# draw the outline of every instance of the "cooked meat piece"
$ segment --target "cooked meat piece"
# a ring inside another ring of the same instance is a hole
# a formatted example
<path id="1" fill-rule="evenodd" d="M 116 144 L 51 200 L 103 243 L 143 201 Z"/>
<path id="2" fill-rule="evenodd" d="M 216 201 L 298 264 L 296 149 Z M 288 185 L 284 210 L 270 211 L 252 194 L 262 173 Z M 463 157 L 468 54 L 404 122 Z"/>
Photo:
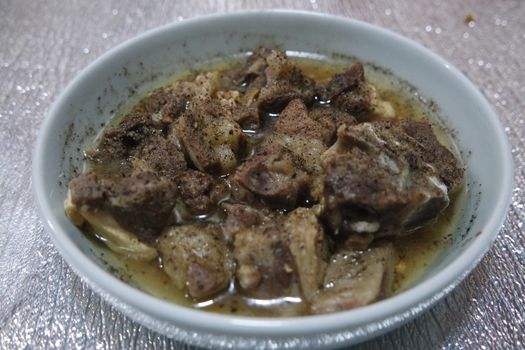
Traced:
<path id="1" fill-rule="evenodd" d="M 96 149 L 88 150 L 88 155 L 97 162 L 101 163 L 102 167 L 113 168 L 124 175 L 130 172 L 132 167 L 144 165 L 140 161 L 131 165 L 129 159 L 137 161 L 137 150 L 141 150 L 154 139 L 161 138 L 168 130 L 170 126 L 185 110 L 190 100 L 202 100 L 210 97 L 217 87 L 219 80 L 217 73 L 209 73 L 196 76 L 195 82 L 180 81 L 170 87 L 158 89 L 142 100 L 140 104 L 124 117 L 117 126 L 108 128 Z M 175 148 L 171 145 L 164 144 L 160 147 L 168 151 Z M 171 156 L 175 164 L 179 164 L 180 159 L 174 159 L 180 155 Z M 153 162 L 158 164 L 158 159 Z"/>
<path id="2" fill-rule="evenodd" d="M 186 112 L 180 120 L 177 130 L 177 134 L 184 148 L 186 153 L 194 166 L 198 168 L 199 170 L 211 173 L 220 172 L 221 168 L 220 161 L 212 146 L 208 141 L 203 131 L 206 121 L 201 115 Z"/>
<path id="3" fill-rule="evenodd" d="M 176 143 L 166 137 L 160 135 L 151 138 L 151 139 L 139 153 L 135 159 L 132 162 L 135 169 L 145 171 L 151 171 L 161 176 L 165 176 L 171 179 L 175 179 L 180 173 L 186 169 L 187 165 L 183 154 Z"/>
<path id="4" fill-rule="evenodd" d="M 206 101 L 216 94 L 221 84 L 221 75 L 217 72 L 205 72 L 207 73 L 198 74 L 193 81 L 188 81 L 184 80 L 178 81 L 170 88 L 173 94 L 180 97 L 186 101 L 186 109 L 190 105 L 198 104 L 202 101 Z"/>
<path id="5" fill-rule="evenodd" d="M 322 191 L 322 171 L 320 163 L 320 157 L 326 151 L 329 135 L 321 124 L 309 117 L 306 107 L 302 101 L 297 99 L 290 102 L 281 114 L 271 134 L 266 136 L 265 140 L 261 143 L 261 147 L 266 147 L 269 145 L 277 144 L 287 149 L 293 156 L 296 166 L 300 169 L 304 170 L 309 176 L 309 196 L 317 200 L 320 199 Z"/>
<path id="6" fill-rule="evenodd" d="M 80 208 L 84 206 L 91 209 L 96 209 L 103 206 L 105 198 L 105 189 L 100 185 L 96 175 L 93 173 L 83 173 L 70 181 L 69 186 L 69 190 L 72 203 L 76 206 Z"/>
<path id="7" fill-rule="evenodd" d="M 178 194 L 191 213 L 199 215 L 209 213 L 227 194 L 227 190 L 226 185 L 222 182 L 214 179 L 211 175 L 195 170 L 188 170 L 180 175 L 177 179 L 178 189 L 179 190 Z"/>
<path id="8" fill-rule="evenodd" d="M 234 119 L 246 129 L 257 129 L 261 123 L 259 119 L 259 110 L 268 113 L 280 113 L 292 99 L 300 99 L 310 106 L 315 96 L 315 82 L 304 75 L 287 57 L 284 51 L 266 49 L 261 47 L 257 47 L 244 66 L 234 72 L 230 77 L 232 88 L 239 90 L 243 94 L 240 98 L 240 104 L 234 113 Z"/>
<path id="9" fill-rule="evenodd" d="M 66 214 L 70 217 L 74 224 L 80 227 L 86 222 L 104 239 L 105 244 L 114 251 L 127 256 L 132 259 L 147 260 L 151 260 L 157 256 L 156 250 L 148 245 L 138 240 L 135 234 L 127 230 L 118 223 L 110 212 L 104 207 L 107 188 L 99 181 L 94 174 L 82 174 L 71 181 L 69 185 L 68 195 L 64 203 Z"/>
<path id="10" fill-rule="evenodd" d="M 94 211 L 87 209 L 79 211 L 85 221 L 94 229 L 98 236 L 102 238 L 105 244 L 113 251 L 132 260 L 140 260 L 151 261 L 157 257 L 157 250 L 149 243 L 145 243 L 139 240 L 136 235 L 118 223 L 112 214 L 107 211 Z"/>
<path id="11" fill-rule="evenodd" d="M 309 112 L 309 117 L 314 120 L 318 122 L 322 127 L 324 135 L 325 144 L 330 145 L 334 143 L 336 136 L 336 132 L 339 127 L 344 124 L 349 126 L 358 123 L 354 117 L 347 113 L 332 107 L 322 107 L 320 108 L 315 108 Z"/>
<path id="12" fill-rule="evenodd" d="M 224 232 L 234 237 L 234 254 L 238 262 L 237 277 L 241 286 L 250 296 L 259 298 L 298 295 L 300 289 L 305 300 L 310 300 L 321 285 L 324 272 L 327 249 L 323 231 L 312 209 L 298 208 L 284 218 L 280 215 L 238 204 L 226 204 L 227 216 L 224 228 Z"/>
<path id="13" fill-rule="evenodd" d="M 236 233 L 244 229 L 247 229 L 260 224 L 264 221 L 273 220 L 273 215 L 270 214 L 268 210 L 255 208 L 245 204 L 227 203 L 222 203 L 222 207 L 226 213 L 226 218 L 223 225 L 223 232 L 227 241 L 232 242 Z"/>
<path id="14" fill-rule="evenodd" d="M 200 104 L 191 106 L 182 116 L 176 129 L 176 133 L 180 140 L 189 158 L 195 167 L 202 171 L 214 174 L 224 174 L 233 170 L 237 165 L 240 154 L 240 147 L 244 139 L 244 136 L 238 124 L 232 120 L 224 116 L 224 110 L 217 104 L 209 100 Z"/>
<path id="15" fill-rule="evenodd" d="M 156 122 L 148 115 L 131 113 L 124 117 L 117 126 L 107 129 L 102 139 L 95 149 L 89 150 L 87 152 L 91 159 L 104 166 L 118 171 L 122 174 L 128 173 L 130 170 L 129 156 L 131 155 L 142 146 L 151 138 L 162 133 L 166 126 L 162 123 Z"/>
<path id="16" fill-rule="evenodd" d="M 188 293 L 192 298 L 200 299 L 212 296 L 224 290 L 228 287 L 234 268 L 234 262 L 228 249 L 221 237 L 221 231 L 219 226 L 212 224 L 197 223 L 180 226 L 173 226 L 166 228 L 158 242 L 158 249 L 161 255 L 164 270 L 181 290 L 187 288 Z"/>
<path id="17" fill-rule="evenodd" d="M 286 107 L 281 113 L 273 129 L 275 133 L 283 134 L 289 136 L 302 136 L 310 140 L 315 139 L 319 140 L 326 144 L 329 142 L 332 135 L 328 134 L 326 129 L 318 122 L 310 117 L 307 109 L 303 101 L 299 99 L 291 100 Z"/>
<path id="18" fill-rule="evenodd" d="M 264 299 L 288 296 L 296 296 L 300 295 L 293 258 L 289 249 L 284 241 L 277 220 L 260 225 L 238 231 L 234 239 L 234 256 L 237 263 L 236 275 L 240 288 L 245 295 L 253 298 Z"/>
<path id="19" fill-rule="evenodd" d="M 297 270 L 297 274 L 301 288 L 303 297 L 308 301 L 311 301 L 322 284 L 322 280 L 326 266 L 327 254 L 327 244 L 325 238 L 323 229 L 314 213 L 312 209 L 302 208 L 298 208 L 289 213 L 283 223 L 283 228 L 286 242 L 292 255 Z"/>
<path id="20" fill-rule="evenodd" d="M 230 77 L 234 87 L 240 89 L 245 88 L 251 84 L 256 78 L 264 75 L 264 72 L 267 66 L 266 60 L 267 56 L 273 51 L 271 49 L 261 46 L 257 46 L 242 67 L 238 69 L 233 71 Z"/>
<path id="21" fill-rule="evenodd" d="M 106 206 L 120 224 L 125 228 L 136 234 L 141 241 L 149 242 L 157 236 L 162 228 L 168 224 L 175 203 L 176 189 L 173 183 L 167 179 L 156 175 L 150 172 L 144 172 L 125 177 L 113 183 L 108 189 Z"/>
<path id="22" fill-rule="evenodd" d="M 318 94 L 321 100 L 330 103 L 337 108 L 356 116 L 366 115 L 372 111 L 372 105 L 369 87 L 365 79 L 364 70 L 363 66 L 359 61 L 351 66 L 349 70 L 339 74 L 335 74 L 329 82 L 325 86 L 318 88 Z"/>
<path id="23" fill-rule="evenodd" d="M 451 193 L 457 190 L 461 185 L 463 178 L 464 169 L 458 166 L 457 159 L 451 155 L 449 150 L 440 144 L 433 132 L 430 123 L 416 122 L 408 120 L 401 120 L 400 124 L 403 130 L 414 139 L 414 144 L 417 143 L 423 161 L 433 166 L 441 179 L 445 184 Z"/>
<path id="24" fill-rule="evenodd" d="M 229 90 L 225 91 L 217 91 L 217 100 L 220 106 L 224 109 L 226 117 L 234 121 L 241 126 L 242 129 L 255 130 L 259 128 L 260 124 L 259 113 L 257 107 L 251 102 L 254 102 L 245 95 L 241 95 L 239 91 L 235 90 Z"/>
<path id="25" fill-rule="evenodd" d="M 260 91 L 258 95 L 257 102 L 259 109 L 269 112 L 276 113 L 280 112 L 292 99 L 301 99 L 309 106 L 315 97 L 315 82 L 304 75 L 301 70 L 289 61 L 284 51 L 273 51 L 265 58 L 268 65 L 265 71 L 266 79 L 266 83 Z"/>
<path id="26" fill-rule="evenodd" d="M 375 114 L 384 117 L 391 117 L 395 116 L 395 112 L 391 104 L 380 99 L 374 86 L 366 81 L 364 72 L 364 68 L 361 62 L 356 62 L 346 71 L 339 74 L 335 74 L 329 82 L 324 86 L 318 88 L 317 92 L 320 99 L 325 102 L 329 102 L 333 106 L 356 117 L 361 120 L 365 119 L 371 114 Z"/>
<path id="27" fill-rule="evenodd" d="M 134 110 L 138 112 L 153 116 L 153 118 L 168 124 L 174 121 L 186 108 L 187 97 L 185 96 L 176 89 L 170 88 L 159 88 L 143 99 L 142 99 L 140 103 Z"/>
<path id="28" fill-rule="evenodd" d="M 336 97 L 346 92 L 358 89 L 359 86 L 366 83 L 365 79 L 364 68 L 361 62 L 355 62 L 346 72 L 335 74 L 327 84 L 318 88 L 318 94 L 322 101 L 331 102 Z"/>
<path id="29" fill-rule="evenodd" d="M 339 129 L 337 142 L 322 156 L 323 168 L 326 174 L 324 185 L 325 217 L 334 231 L 349 234 L 368 235 L 372 234 L 376 237 L 401 234 L 413 230 L 426 224 L 437 216 L 449 203 L 448 191 L 447 187 L 440 178 L 439 170 L 435 164 L 426 162 L 430 157 L 424 153 L 436 151 L 418 146 L 418 142 L 404 131 L 403 124 L 385 121 L 364 123 L 349 127 L 345 125 Z M 457 173 L 461 174 L 455 156 L 438 143 L 434 145 L 440 148 L 444 157 L 448 158 L 447 163 L 458 168 Z"/>
<path id="30" fill-rule="evenodd" d="M 296 168 L 293 161 L 292 157 L 287 150 L 277 144 L 268 147 L 258 154 L 249 159 L 239 167 L 235 174 L 233 179 L 252 192 L 265 200 L 269 204 L 275 207 L 286 209 L 286 208 L 293 208 L 302 192 L 306 187 L 308 181 L 308 177 L 303 171 Z"/>
<path id="31" fill-rule="evenodd" d="M 347 310 L 367 305 L 387 297 L 391 292 L 394 274 L 395 257 L 394 250 L 391 244 L 387 243 L 373 247 L 365 251 L 349 250 L 344 250 L 337 253 L 330 259 L 324 279 L 324 287 L 314 299 L 311 305 L 311 314 L 320 314 Z"/>

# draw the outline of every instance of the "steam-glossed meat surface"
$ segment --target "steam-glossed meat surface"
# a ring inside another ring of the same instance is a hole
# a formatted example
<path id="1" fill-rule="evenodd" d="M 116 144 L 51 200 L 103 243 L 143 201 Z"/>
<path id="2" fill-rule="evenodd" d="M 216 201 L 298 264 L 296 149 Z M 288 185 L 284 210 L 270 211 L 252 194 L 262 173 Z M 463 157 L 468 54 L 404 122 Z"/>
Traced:
<path id="1" fill-rule="evenodd" d="M 395 254 L 392 245 L 387 243 L 376 246 L 364 251 L 354 250 L 342 250 L 331 256 L 324 279 L 324 286 L 315 297 L 311 305 L 311 314 L 322 314 L 352 309 L 369 304 L 387 297 L 391 293 L 394 276 Z"/>
<path id="2" fill-rule="evenodd" d="M 219 226 L 212 224 L 188 224 L 188 225 L 168 227 L 163 233 L 158 243 L 158 248 L 163 262 L 164 270 L 171 278 L 179 289 L 184 290 L 186 289 L 191 297 L 199 299 L 212 296 L 228 288 L 233 271 L 234 263 L 226 245 L 222 239 L 222 235 Z"/>
<path id="3" fill-rule="evenodd" d="M 433 143 L 434 149 L 421 147 L 416 139 L 403 132 L 408 122 L 418 126 L 421 122 L 407 121 L 402 124 L 398 122 L 380 121 L 355 125 L 350 127 L 344 126 L 339 129 L 337 142 L 323 155 L 323 168 L 326 174 L 325 183 L 325 216 L 334 231 L 350 234 L 384 236 L 400 234 L 418 228 L 436 217 L 449 203 L 448 189 L 436 168 L 436 162 L 429 163 L 429 153 L 439 151 L 456 173 L 461 174 L 461 170 L 452 154 L 437 142 Z"/>

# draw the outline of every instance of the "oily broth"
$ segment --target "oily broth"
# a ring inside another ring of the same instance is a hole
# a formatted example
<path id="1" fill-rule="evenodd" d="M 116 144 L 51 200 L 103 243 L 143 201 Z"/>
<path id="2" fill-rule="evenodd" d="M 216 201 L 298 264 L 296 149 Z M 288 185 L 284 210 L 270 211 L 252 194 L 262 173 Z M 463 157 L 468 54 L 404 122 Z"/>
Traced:
<path id="1" fill-rule="evenodd" d="M 110 250 L 96 233 L 91 232 L 91 237 L 108 269 L 117 275 L 124 281 L 154 296 L 176 304 L 222 314 L 237 314 L 247 316 L 272 317 L 281 316 L 295 316 L 305 314 L 307 310 L 300 298 L 288 297 L 269 300 L 250 299 L 236 293 L 235 283 L 231 282 L 228 290 L 212 299 L 206 300 L 194 300 L 183 291 L 181 292 L 162 269 L 162 261 L 158 259 L 148 262 L 140 261 L 119 255 Z M 394 295 L 410 287 L 440 255 L 449 240 L 459 218 L 460 208 L 463 204 L 465 196 L 462 189 L 451 198 L 451 203 L 433 223 L 406 236 L 393 239 L 394 247 L 398 256 L 398 261 L 395 268 Z M 435 112 L 414 94 L 411 89 L 387 72 L 365 64 L 365 76 L 376 86 L 379 97 L 390 102 L 394 107 L 398 118 L 410 118 L 436 121 Z M 335 73 L 341 72 L 351 65 L 351 60 L 323 61 L 305 58 L 292 58 L 295 63 L 308 76 L 319 82 L 326 81 Z M 198 72 L 214 70 L 222 71 L 231 69 L 240 64 L 239 59 L 226 63 L 214 64 L 203 69 L 183 74 L 161 82 L 158 86 L 165 86 L 179 79 L 192 79 Z M 439 140 L 457 156 L 458 152 L 450 135 L 434 124 L 433 129 Z M 108 125 L 115 125 L 140 99 L 129 100 Z M 102 173 L 108 173 L 108 169 L 103 169 L 95 163 L 87 161 L 85 168 Z M 250 132 L 247 137 L 261 137 L 259 133 Z"/>

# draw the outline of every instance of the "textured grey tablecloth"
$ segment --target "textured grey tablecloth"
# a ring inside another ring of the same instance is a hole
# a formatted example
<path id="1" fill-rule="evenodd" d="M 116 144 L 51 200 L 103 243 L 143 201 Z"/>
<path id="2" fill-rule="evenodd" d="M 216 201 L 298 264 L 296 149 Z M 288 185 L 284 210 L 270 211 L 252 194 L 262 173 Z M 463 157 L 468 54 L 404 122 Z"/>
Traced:
<path id="1" fill-rule="evenodd" d="M 159 335 L 131 321 L 100 299 L 73 273 L 50 242 L 35 211 L 30 178 L 31 152 L 39 127 L 52 102 L 75 75 L 98 56 L 123 41 L 156 26 L 208 13 L 271 7 L 292 8 L 331 13 L 363 20 L 391 29 L 427 46 L 460 68 L 483 92 L 494 106 L 511 142 L 515 163 L 515 186 L 511 208 L 499 237 L 490 251 L 471 275 L 451 294 L 419 318 L 388 334 L 357 346 L 364 349 L 389 348 L 467 348 L 472 349 L 525 348 L 525 240 L 523 224 L 525 220 L 525 115 L 525 1 L 398 1 L 394 3 L 387 1 L 254 1 L 247 4 L 242 1 L 136 1 L 134 5 L 120 0 L 62 1 L 2 0 L 0 6 L 0 349 L 84 348 L 113 349 L 148 348 L 190 348 L 185 345 Z"/>

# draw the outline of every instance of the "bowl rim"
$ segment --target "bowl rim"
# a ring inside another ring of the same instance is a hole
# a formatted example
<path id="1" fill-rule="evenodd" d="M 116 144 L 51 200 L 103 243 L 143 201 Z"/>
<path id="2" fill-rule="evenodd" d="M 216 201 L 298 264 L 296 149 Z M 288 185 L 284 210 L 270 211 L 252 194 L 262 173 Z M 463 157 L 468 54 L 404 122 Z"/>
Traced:
<path id="1" fill-rule="evenodd" d="M 312 330 L 326 332 L 362 326 L 394 316 L 415 308 L 425 301 L 459 283 L 474 267 L 488 250 L 497 236 L 510 204 L 513 185 L 513 163 L 509 143 L 497 116 L 485 97 L 460 71 L 445 60 L 422 45 L 389 30 L 358 20 L 326 14 L 292 10 L 257 10 L 207 15 L 167 24 L 147 31 L 118 45 L 99 57 L 80 72 L 66 87 L 52 105 L 41 126 L 32 156 L 32 184 L 37 206 L 46 229 L 61 254 L 77 273 L 102 291 L 145 313 L 178 326 L 221 334 L 233 334 L 245 336 L 283 336 L 311 334 Z M 69 96 L 82 85 L 83 81 L 120 52 L 163 33 L 205 25 L 209 22 L 233 21 L 245 17 L 262 15 L 279 16 L 284 20 L 290 17 L 300 17 L 306 20 L 330 21 L 331 25 L 358 28 L 400 43 L 422 54 L 434 64 L 445 67 L 462 87 L 472 92 L 492 127 L 499 147 L 503 150 L 501 176 L 502 187 L 494 203 L 495 210 L 486 221 L 484 228 L 478 238 L 471 241 L 462 254 L 454 259 L 451 263 L 423 282 L 387 299 L 361 308 L 324 315 L 281 318 L 266 318 L 216 314 L 186 307 L 162 300 L 127 284 L 104 270 L 82 252 L 69 237 L 67 228 L 63 227 L 53 211 L 46 190 L 46 185 L 41 174 L 45 169 L 45 156 L 48 149 L 46 142 L 55 124 L 60 122 L 61 110 L 67 106 Z"/>

